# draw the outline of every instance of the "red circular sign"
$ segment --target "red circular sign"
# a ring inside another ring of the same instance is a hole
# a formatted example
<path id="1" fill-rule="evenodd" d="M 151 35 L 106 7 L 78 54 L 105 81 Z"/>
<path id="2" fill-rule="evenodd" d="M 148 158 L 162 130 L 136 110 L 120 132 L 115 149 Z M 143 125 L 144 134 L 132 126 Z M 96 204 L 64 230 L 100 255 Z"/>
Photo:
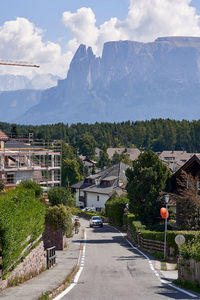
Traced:
<path id="1" fill-rule="evenodd" d="M 162 218 L 166 219 L 166 208 L 162 208 L 161 207 L 160 212 Z M 167 219 L 169 217 L 169 213 L 167 209 Z"/>

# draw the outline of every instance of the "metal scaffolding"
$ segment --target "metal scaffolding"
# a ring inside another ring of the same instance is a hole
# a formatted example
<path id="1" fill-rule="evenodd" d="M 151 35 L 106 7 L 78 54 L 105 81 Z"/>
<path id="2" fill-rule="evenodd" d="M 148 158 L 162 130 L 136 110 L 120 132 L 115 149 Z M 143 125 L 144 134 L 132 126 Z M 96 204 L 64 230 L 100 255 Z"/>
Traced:
<path id="1" fill-rule="evenodd" d="M 42 186 L 44 190 L 54 186 L 61 186 L 61 142 L 56 141 L 46 142 L 43 140 L 35 140 L 29 138 L 25 143 L 25 139 L 19 138 L 21 139 L 13 139 L 1 145 L 0 152 L 0 180 L 4 183 L 6 188 L 9 188 L 17 185 L 23 180 L 28 179 L 32 180 L 36 182 Z"/>

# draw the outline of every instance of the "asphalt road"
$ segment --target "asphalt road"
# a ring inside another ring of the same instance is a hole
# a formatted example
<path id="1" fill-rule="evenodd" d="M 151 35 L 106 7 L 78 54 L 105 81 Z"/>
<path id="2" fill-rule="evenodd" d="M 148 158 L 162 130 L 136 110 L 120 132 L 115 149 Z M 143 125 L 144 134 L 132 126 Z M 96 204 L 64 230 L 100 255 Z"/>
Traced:
<path id="1" fill-rule="evenodd" d="M 62 298 L 64 300 L 127 300 L 154 300 L 161 299 L 195 299 L 162 283 L 150 267 L 148 260 L 129 245 L 128 243 L 116 229 L 108 225 L 104 225 L 104 228 L 86 228 L 86 243 L 84 263 L 82 272 L 77 283 L 69 293 Z"/>

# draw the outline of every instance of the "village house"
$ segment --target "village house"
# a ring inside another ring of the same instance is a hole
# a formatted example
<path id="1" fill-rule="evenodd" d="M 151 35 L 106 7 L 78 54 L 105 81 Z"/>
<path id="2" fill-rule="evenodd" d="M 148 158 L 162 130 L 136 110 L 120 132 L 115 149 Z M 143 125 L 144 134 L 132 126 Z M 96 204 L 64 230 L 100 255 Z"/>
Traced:
<path id="1" fill-rule="evenodd" d="M 102 208 L 105 208 L 105 204 L 108 199 L 112 196 L 112 194 L 116 192 L 119 196 L 125 193 L 125 187 L 127 179 L 126 178 L 125 171 L 131 167 L 121 162 L 120 163 L 99 172 L 93 175 L 88 176 L 84 180 L 73 185 L 71 187 L 76 190 L 76 206 L 81 208 L 86 207 L 92 207 L 99 212 Z"/>
<path id="2" fill-rule="evenodd" d="M 84 166 L 88 169 L 88 173 L 89 173 L 91 174 L 93 170 L 95 170 L 97 162 L 86 157 L 87 156 L 80 155 L 79 157 L 82 161 Z"/>
<path id="3" fill-rule="evenodd" d="M 197 188 L 200 194 L 200 156 L 196 155 L 193 155 L 187 162 L 174 173 L 171 179 L 171 192 L 172 196 L 170 197 L 173 204 L 170 205 L 172 206 L 176 206 L 176 222 L 178 226 L 181 226 L 183 222 L 182 217 L 183 219 L 184 215 L 181 210 L 182 210 L 181 207 L 180 208 L 177 202 L 176 204 L 175 197 L 172 195 L 176 196 L 179 194 L 178 189 L 179 191 L 179 187 L 178 180 L 182 180 L 182 177 L 181 179 L 183 172 L 184 172 L 189 175 L 192 175 L 193 179 L 195 179 L 196 180 Z M 186 189 L 188 183 L 186 181 Z"/>
<path id="4" fill-rule="evenodd" d="M 195 153 L 188 153 L 185 151 L 172 151 L 171 150 L 167 151 L 157 152 L 157 154 L 164 164 L 168 166 L 171 171 L 172 172 L 174 173 L 190 159 Z"/>
<path id="5" fill-rule="evenodd" d="M 107 149 L 107 153 L 109 157 L 109 159 L 113 160 L 112 159 L 114 154 L 116 153 L 120 155 L 122 154 L 126 154 L 130 159 L 132 162 L 136 160 L 140 154 L 141 153 L 139 149 L 135 148 L 109 148 Z"/>
<path id="6" fill-rule="evenodd" d="M 6 189 L 14 187 L 24 180 L 32 180 L 36 182 L 41 185 L 44 190 L 54 186 L 59 186 L 61 183 L 61 150 L 53 143 L 48 145 L 43 143 L 42 144 L 38 141 L 37 143 L 32 140 L 26 139 L 11 139 L 0 130 L 0 181 L 4 184 Z"/>

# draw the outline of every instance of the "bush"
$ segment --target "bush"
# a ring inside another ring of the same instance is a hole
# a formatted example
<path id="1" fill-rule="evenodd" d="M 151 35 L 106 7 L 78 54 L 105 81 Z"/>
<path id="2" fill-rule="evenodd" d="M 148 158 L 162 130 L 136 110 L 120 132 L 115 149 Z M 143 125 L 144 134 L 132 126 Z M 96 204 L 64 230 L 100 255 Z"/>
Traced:
<path id="1" fill-rule="evenodd" d="M 6 193 L 1 196 L 0 201 L 0 248 L 4 249 L 2 250 L 3 262 L 2 267 L 4 272 L 8 271 L 10 266 L 15 262 L 29 243 L 32 242 L 42 234 L 44 230 L 45 214 L 45 205 L 36 199 L 34 191 L 31 188 L 30 190 L 26 189 L 19 185 L 17 188 L 10 190 Z"/>
<path id="2" fill-rule="evenodd" d="M 143 230 L 141 229 L 145 229 L 145 225 L 144 225 L 139 221 L 133 221 L 131 225 L 132 225 L 132 228 L 133 232 L 137 232 Z"/>
<path id="3" fill-rule="evenodd" d="M 123 216 L 123 226 L 127 227 L 127 225 L 128 213 L 124 213 Z"/>
<path id="4" fill-rule="evenodd" d="M 132 222 L 136 219 L 134 214 L 131 214 L 131 213 L 127 215 L 127 223 L 128 225 L 132 225 Z"/>
<path id="5" fill-rule="evenodd" d="M 146 229 L 151 231 L 164 232 L 165 230 L 165 224 L 153 224 L 155 225 L 150 225 L 146 226 Z M 172 228 L 170 224 L 167 224 L 167 230 L 172 230 Z"/>
<path id="6" fill-rule="evenodd" d="M 34 191 L 35 195 L 36 198 L 40 198 L 43 192 L 42 187 L 40 185 L 33 181 L 29 180 L 23 180 L 20 184 L 19 186 L 21 186 L 27 189 L 32 189 Z"/>
<path id="7" fill-rule="evenodd" d="M 180 248 L 180 252 L 182 256 L 184 259 L 188 259 L 193 258 L 195 261 L 200 262 L 200 232 L 195 238 L 190 241 L 189 241 L 182 246 Z"/>
<path id="8" fill-rule="evenodd" d="M 68 208 L 65 206 L 61 204 L 60 205 L 51 207 L 48 208 L 46 212 L 46 219 L 45 217 L 46 222 L 50 224 L 56 230 L 60 228 L 62 229 L 64 234 L 65 234 L 70 231 L 70 230 L 72 226 L 72 216 L 70 208 Z"/>
<path id="9" fill-rule="evenodd" d="M 48 197 L 49 201 L 52 206 L 62 204 L 66 206 L 70 206 L 71 207 L 75 205 L 75 202 L 74 197 L 70 191 L 63 187 L 54 187 L 48 191 Z"/>
<path id="10" fill-rule="evenodd" d="M 124 210 L 128 201 L 128 200 L 125 196 L 117 197 L 115 194 L 111 199 L 106 202 L 105 207 L 105 211 L 106 215 L 109 219 L 109 221 L 120 227 L 123 225 L 123 218 Z"/>

